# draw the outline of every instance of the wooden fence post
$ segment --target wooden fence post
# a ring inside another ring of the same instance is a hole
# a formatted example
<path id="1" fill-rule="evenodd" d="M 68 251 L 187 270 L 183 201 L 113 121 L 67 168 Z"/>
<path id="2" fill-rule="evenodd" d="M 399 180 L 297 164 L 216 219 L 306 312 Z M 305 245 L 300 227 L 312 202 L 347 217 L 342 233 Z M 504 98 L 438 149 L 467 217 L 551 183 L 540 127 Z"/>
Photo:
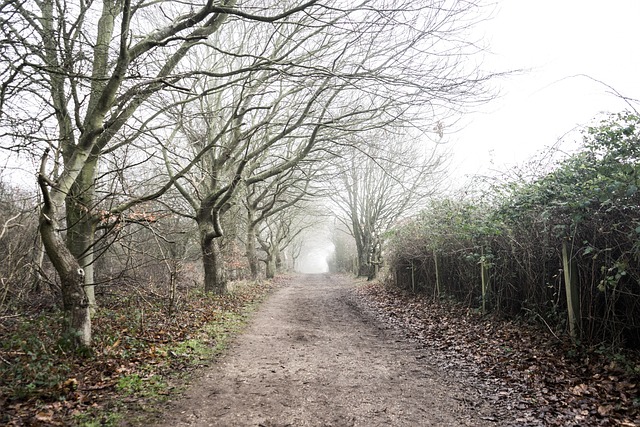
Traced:
<path id="1" fill-rule="evenodd" d="M 415 272 L 414 263 L 412 259 L 411 264 L 411 275 L 412 291 L 415 295 Z"/>
<path id="2" fill-rule="evenodd" d="M 482 290 L 482 311 L 486 313 L 486 304 L 488 296 L 490 284 L 489 279 L 489 268 L 484 261 L 481 264 L 481 268 Z"/>
<path id="3" fill-rule="evenodd" d="M 567 240 L 563 240 L 562 247 L 563 268 L 567 305 L 570 336 L 574 341 L 579 338 L 580 332 L 580 324 L 581 316 L 577 269 L 577 263 L 573 260 L 570 252 L 568 248 Z"/>
<path id="4" fill-rule="evenodd" d="M 484 251 L 482 248 L 481 257 L 481 270 L 482 292 L 482 309 L 483 313 L 486 313 L 486 303 L 489 291 L 490 286 L 489 273 L 489 266 L 485 259 L 484 255 Z"/>
<path id="5" fill-rule="evenodd" d="M 440 299 L 440 294 L 441 290 L 440 283 L 439 268 L 438 255 L 435 249 L 434 249 L 433 253 L 435 265 L 436 286 L 436 298 Z"/>

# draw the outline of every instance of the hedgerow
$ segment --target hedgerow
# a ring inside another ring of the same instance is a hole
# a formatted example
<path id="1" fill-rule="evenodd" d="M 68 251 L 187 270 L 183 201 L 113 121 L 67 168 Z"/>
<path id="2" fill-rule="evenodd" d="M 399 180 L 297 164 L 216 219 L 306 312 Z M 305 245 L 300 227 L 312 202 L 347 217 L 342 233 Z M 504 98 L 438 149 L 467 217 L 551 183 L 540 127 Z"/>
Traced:
<path id="1" fill-rule="evenodd" d="M 391 280 L 397 285 L 441 297 L 449 297 L 479 308 L 482 304 L 482 272 L 485 271 L 485 308 L 508 315 L 526 315 L 541 319 L 558 333 L 567 328 L 566 314 L 567 308 L 562 251 L 564 245 L 578 285 L 579 299 L 578 340 L 640 349 L 640 123 L 638 113 L 626 112 L 609 116 L 597 125 L 584 130 L 581 148 L 557 163 L 551 170 L 533 179 L 512 181 L 495 186 L 481 197 L 432 201 L 418 217 L 399 226 L 389 235 L 387 256 Z"/>

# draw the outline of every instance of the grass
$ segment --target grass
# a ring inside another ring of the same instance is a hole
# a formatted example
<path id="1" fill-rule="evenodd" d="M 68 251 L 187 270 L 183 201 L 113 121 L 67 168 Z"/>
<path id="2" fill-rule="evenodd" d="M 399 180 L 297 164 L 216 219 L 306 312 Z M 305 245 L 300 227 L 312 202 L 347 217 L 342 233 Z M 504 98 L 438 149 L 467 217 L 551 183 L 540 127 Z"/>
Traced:
<path id="1" fill-rule="evenodd" d="M 116 426 L 120 424 L 124 417 L 123 414 L 117 413 L 109 413 L 101 414 L 94 411 L 89 411 L 89 412 L 77 415 L 74 420 L 77 425 L 81 427 L 93 427 Z"/>
<path id="2" fill-rule="evenodd" d="M 167 314 L 166 301 L 160 298 L 154 299 L 152 293 L 137 301 L 127 289 L 103 299 L 94 321 L 94 343 L 90 354 L 80 355 L 69 352 L 57 335 L 60 313 L 54 310 L 38 316 L 11 317 L 0 326 L 0 424 L 31 424 L 37 421 L 85 426 L 116 426 L 126 417 L 128 424 L 144 425 L 169 397 L 182 390 L 198 368 L 208 363 L 227 348 L 232 337 L 243 329 L 251 313 L 271 290 L 272 284 L 244 282 L 236 285 L 227 296 L 211 296 L 192 288 L 181 295 L 179 307 L 175 307 L 171 316 Z"/>
<path id="3" fill-rule="evenodd" d="M 124 376 L 119 379 L 116 388 L 121 394 L 128 395 L 133 395 L 143 397 L 154 397 L 158 396 L 158 393 L 167 389 L 167 385 L 159 375 L 152 375 L 148 377 L 144 377 L 137 373 Z"/>

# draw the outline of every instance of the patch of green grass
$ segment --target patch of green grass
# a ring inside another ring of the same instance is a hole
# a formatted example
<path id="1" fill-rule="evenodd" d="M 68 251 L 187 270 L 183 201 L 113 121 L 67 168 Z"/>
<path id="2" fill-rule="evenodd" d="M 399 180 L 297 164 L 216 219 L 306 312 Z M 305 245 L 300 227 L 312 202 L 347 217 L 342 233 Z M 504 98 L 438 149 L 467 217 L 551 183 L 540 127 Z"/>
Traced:
<path id="1" fill-rule="evenodd" d="M 216 354 L 225 349 L 231 336 L 241 331 L 246 324 L 247 314 L 243 314 L 230 312 L 224 314 L 219 321 L 210 323 L 204 327 L 204 331 L 209 337 L 215 341 L 214 354 Z"/>
<path id="2" fill-rule="evenodd" d="M 189 358 L 189 360 L 196 361 L 207 357 L 211 355 L 210 344 L 205 340 L 197 338 L 191 338 L 171 346 L 170 351 L 177 355 Z"/>
<path id="3" fill-rule="evenodd" d="M 103 413 L 97 414 L 93 412 L 88 412 L 77 415 L 74 419 L 76 424 L 81 427 L 114 427 L 120 425 L 123 418 L 122 414 L 115 412 Z"/>
<path id="4" fill-rule="evenodd" d="M 116 385 L 116 389 L 126 395 L 134 395 L 140 397 L 157 397 L 159 392 L 165 391 L 167 384 L 157 375 L 152 375 L 146 378 L 142 377 L 137 373 L 132 374 L 121 377 Z"/>
<path id="5" fill-rule="evenodd" d="M 158 346 L 156 350 L 170 366 L 184 366 L 175 370 L 169 375 L 184 385 L 192 378 L 194 370 L 188 369 L 184 370 L 185 365 L 196 366 L 214 358 L 227 348 L 231 339 L 243 330 L 246 325 L 250 313 L 256 310 L 266 294 L 252 301 L 235 302 L 234 306 L 225 306 L 219 302 L 223 300 L 219 296 L 203 295 L 211 300 L 211 304 L 219 307 L 215 318 L 202 326 L 199 331 L 193 331 L 186 340 Z M 127 422 L 132 425 L 141 425 L 148 421 L 149 413 L 156 411 L 160 408 L 159 404 L 166 399 L 169 394 L 181 389 L 181 385 L 169 387 L 159 375 L 153 375 L 156 368 L 150 365 L 137 366 L 136 372 L 120 378 L 116 386 L 119 393 L 139 400 L 139 405 L 118 407 L 114 408 L 112 413 L 102 412 L 94 416 L 99 418 L 88 419 L 80 423 L 83 427 L 102 426 L 114 426 L 119 425 L 126 412 Z M 136 346 L 133 340 L 122 339 L 130 349 Z M 223 298 L 231 301 L 236 296 L 232 293 Z M 161 360 L 156 360 L 158 364 L 163 364 Z"/>
<path id="6" fill-rule="evenodd" d="M 193 337 L 178 343 L 169 345 L 164 352 L 175 357 L 185 358 L 190 364 L 199 364 L 201 361 L 210 359 L 221 353 L 228 345 L 229 341 L 233 336 L 241 331 L 246 324 L 248 312 L 253 311 L 257 305 L 257 304 L 245 308 L 247 309 L 241 313 L 233 312 L 224 312 L 215 320 L 208 323 Z"/>
<path id="7" fill-rule="evenodd" d="M 143 386 L 142 379 L 139 374 L 130 374 L 132 375 L 127 375 L 120 378 L 115 388 L 127 395 L 131 395 L 137 393 L 141 391 Z"/>
<path id="8" fill-rule="evenodd" d="M 8 317 L 3 324 L 3 335 L 0 340 L 0 395 L 10 397 L 3 403 L 22 406 L 11 409 L 22 419 L 29 420 L 39 411 L 38 402 L 65 402 L 64 411 L 54 409 L 54 421 L 84 426 L 117 426 L 125 417 L 128 424 L 141 425 L 147 423 L 152 412 L 161 410 L 167 397 L 184 388 L 193 377 L 196 368 L 206 364 L 228 347 L 231 338 L 243 329 L 249 313 L 255 310 L 272 288 L 270 283 L 245 282 L 234 285 L 228 295 L 212 295 L 196 290 L 188 290 L 181 301 L 180 309 L 167 316 L 165 299 L 149 298 L 137 305 L 117 294 L 105 296 L 93 321 L 94 335 L 92 350 L 83 355 L 71 348 L 60 334 L 62 327 L 62 312 L 52 311 L 36 315 Z M 94 385 L 105 392 L 85 393 L 98 406 L 87 408 L 79 398 L 84 394 L 63 386 L 71 380 L 90 390 Z M 70 410 L 83 413 L 69 419 Z M 86 376 L 87 366 L 95 366 L 95 370 L 90 369 Z M 6 408 L 0 406 L 0 414 Z"/>

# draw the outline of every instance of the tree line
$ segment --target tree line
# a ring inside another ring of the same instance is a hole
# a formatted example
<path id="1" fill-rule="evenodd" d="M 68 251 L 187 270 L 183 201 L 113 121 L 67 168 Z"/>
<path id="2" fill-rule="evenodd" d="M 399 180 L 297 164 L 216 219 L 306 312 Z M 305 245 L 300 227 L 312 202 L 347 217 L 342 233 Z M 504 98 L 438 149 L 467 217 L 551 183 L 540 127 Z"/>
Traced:
<path id="1" fill-rule="evenodd" d="M 480 3 L 455 0 L 419 1 L 362 0 L 355 3 L 339 0 L 210 0 L 203 2 L 94 0 L 7 0 L 0 5 L 1 34 L 0 49 L 0 145 L 9 159 L 37 163 L 37 220 L 31 215 L 21 226 L 37 224 L 38 236 L 25 267 L 38 283 L 28 292 L 36 292 L 45 281 L 57 292 L 64 314 L 64 335 L 75 348 L 91 345 L 91 319 L 97 307 L 96 292 L 127 271 L 139 279 L 144 271 L 152 281 L 161 264 L 174 291 L 183 259 L 197 251 L 202 264 L 204 290 L 223 294 L 228 278 L 242 273 L 240 258 L 246 257 L 248 276 L 258 277 L 260 258 L 269 277 L 286 262 L 283 250 L 314 223 L 314 199 L 331 192 L 336 208 L 353 216 L 345 224 L 358 243 L 359 263 L 370 269 L 379 264 L 379 235 L 397 218 L 387 210 L 393 203 L 409 209 L 415 201 L 394 199 L 398 188 L 416 193 L 440 163 L 428 148 L 415 159 L 425 160 L 392 177 L 394 153 L 412 157 L 408 143 L 441 139 L 444 121 L 470 105 L 490 99 L 485 83 L 491 78 L 466 60 L 479 52 L 467 30 L 482 17 Z M 363 184 L 377 181 L 381 185 L 371 190 L 389 196 L 382 205 L 366 207 L 359 202 Z M 5 230 L 12 228 L 17 199 L 9 196 Z M 25 283 L 4 285 L 5 295 L 15 296 Z M 368 160 L 390 175 L 381 181 L 374 176 Z"/>

